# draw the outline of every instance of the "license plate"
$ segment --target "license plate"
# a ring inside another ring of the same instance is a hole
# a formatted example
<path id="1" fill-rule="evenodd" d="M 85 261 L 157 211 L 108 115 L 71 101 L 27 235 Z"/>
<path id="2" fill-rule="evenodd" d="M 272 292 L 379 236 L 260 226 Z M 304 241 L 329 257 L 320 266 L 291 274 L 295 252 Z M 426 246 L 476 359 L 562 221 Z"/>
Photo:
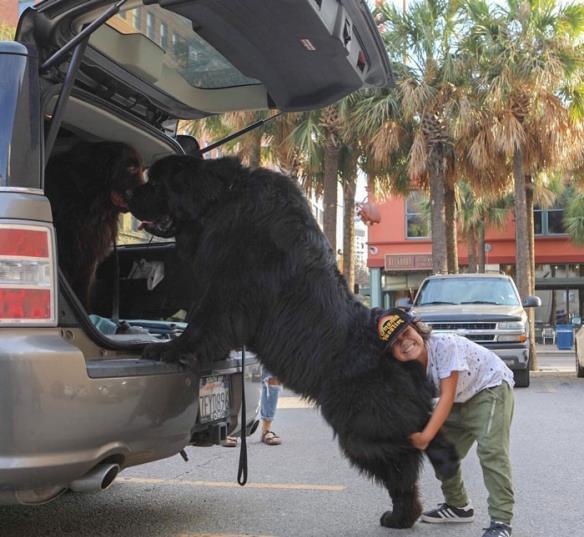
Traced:
<path id="1" fill-rule="evenodd" d="M 230 412 L 229 393 L 229 381 L 227 376 L 215 376 L 203 377 L 200 379 L 199 400 L 199 422 L 204 423 L 217 420 L 222 419 L 228 416 Z"/>

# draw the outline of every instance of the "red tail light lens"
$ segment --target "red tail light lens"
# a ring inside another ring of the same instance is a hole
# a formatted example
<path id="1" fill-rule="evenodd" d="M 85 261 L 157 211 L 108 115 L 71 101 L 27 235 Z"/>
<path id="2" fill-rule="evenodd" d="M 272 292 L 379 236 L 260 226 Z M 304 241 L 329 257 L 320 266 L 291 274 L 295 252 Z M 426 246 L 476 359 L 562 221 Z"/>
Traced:
<path id="1" fill-rule="evenodd" d="M 55 274 L 52 245 L 52 232 L 50 227 L 0 224 L 0 325 L 12 324 L 16 325 L 29 324 L 55 324 L 54 292 L 55 286 Z"/>
<path id="2" fill-rule="evenodd" d="M 46 230 L 27 229 L 17 228 L 0 228 L 0 256 L 22 256 L 40 258 L 49 258 L 49 247 L 47 234 Z"/>
<path id="3" fill-rule="evenodd" d="M 51 319 L 51 294 L 49 290 L 25 289 L 0 289 L 0 319 Z"/>

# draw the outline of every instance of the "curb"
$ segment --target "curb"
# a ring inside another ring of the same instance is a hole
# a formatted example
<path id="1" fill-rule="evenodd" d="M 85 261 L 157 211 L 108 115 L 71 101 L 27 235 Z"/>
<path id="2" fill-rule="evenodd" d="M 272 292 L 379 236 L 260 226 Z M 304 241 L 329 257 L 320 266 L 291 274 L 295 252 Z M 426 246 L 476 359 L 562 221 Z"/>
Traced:
<path id="1" fill-rule="evenodd" d="M 541 369 L 537 371 L 531 371 L 529 375 L 537 377 L 549 375 L 559 375 L 572 376 L 577 379 L 576 374 L 575 367 L 573 368 L 557 368 Z"/>

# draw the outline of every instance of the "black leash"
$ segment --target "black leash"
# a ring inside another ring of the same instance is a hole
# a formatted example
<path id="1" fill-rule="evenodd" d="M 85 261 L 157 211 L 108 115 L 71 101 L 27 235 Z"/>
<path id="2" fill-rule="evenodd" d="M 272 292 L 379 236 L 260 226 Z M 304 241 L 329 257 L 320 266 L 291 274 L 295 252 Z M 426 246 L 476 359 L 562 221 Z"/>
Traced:
<path id="1" fill-rule="evenodd" d="M 240 455 L 237 480 L 240 485 L 243 486 L 247 483 L 248 471 L 247 451 L 246 434 L 246 413 L 245 392 L 244 385 L 245 381 L 244 376 L 245 352 L 245 346 L 242 346 L 241 359 L 241 390 L 242 394 L 241 415 L 241 440 Z"/>
<path id="2" fill-rule="evenodd" d="M 113 243 L 114 263 L 114 274 L 112 294 L 112 313 L 111 318 L 113 322 L 117 325 L 119 324 L 119 317 L 120 295 L 119 297 L 120 289 L 120 275 L 119 258 L 117 246 L 117 242 L 115 239 Z"/>

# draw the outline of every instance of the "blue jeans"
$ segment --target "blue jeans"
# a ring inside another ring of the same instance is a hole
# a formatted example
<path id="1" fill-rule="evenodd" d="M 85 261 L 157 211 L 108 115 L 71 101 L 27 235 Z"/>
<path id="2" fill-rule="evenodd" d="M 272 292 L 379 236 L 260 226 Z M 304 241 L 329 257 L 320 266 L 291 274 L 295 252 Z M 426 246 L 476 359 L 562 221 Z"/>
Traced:
<path id="1" fill-rule="evenodd" d="M 269 371 L 264 368 L 263 367 L 262 376 L 261 399 L 260 414 L 261 419 L 267 421 L 273 421 L 276 411 L 281 385 L 271 385 L 267 382 L 274 376 Z"/>

